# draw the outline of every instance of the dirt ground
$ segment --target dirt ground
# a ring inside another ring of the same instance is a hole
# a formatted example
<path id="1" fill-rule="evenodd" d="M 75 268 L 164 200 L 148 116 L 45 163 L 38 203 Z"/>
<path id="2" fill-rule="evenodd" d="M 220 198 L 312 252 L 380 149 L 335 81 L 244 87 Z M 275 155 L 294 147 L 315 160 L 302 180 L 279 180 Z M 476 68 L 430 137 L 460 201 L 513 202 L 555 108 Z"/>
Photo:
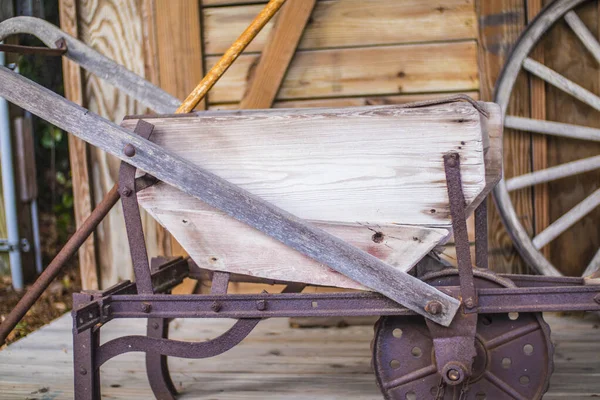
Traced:
<path id="1" fill-rule="evenodd" d="M 71 263 L 64 270 L 51 284 L 8 337 L 6 342 L 9 344 L 16 341 L 72 309 L 72 293 L 81 290 L 80 284 L 79 271 L 75 263 Z M 12 288 L 10 276 L 0 276 L 0 321 L 3 322 L 6 316 L 14 307 L 26 291 L 18 292 Z"/>

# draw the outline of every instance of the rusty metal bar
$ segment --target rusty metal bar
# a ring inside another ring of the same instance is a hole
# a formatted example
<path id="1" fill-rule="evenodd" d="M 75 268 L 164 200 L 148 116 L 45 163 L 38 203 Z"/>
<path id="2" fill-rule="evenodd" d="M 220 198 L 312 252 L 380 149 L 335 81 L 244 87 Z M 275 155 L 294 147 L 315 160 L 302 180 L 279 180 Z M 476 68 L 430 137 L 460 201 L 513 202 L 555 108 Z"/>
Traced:
<path id="1" fill-rule="evenodd" d="M 117 202 L 119 198 L 117 187 L 113 188 L 98 205 L 69 240 L 39 277 L 20 300 L 15 307 L 7 316 L 5 320 L 0 326 L 0 344 L 4 343 L 9 334 L 41 295 L 58 274 L 66 263 L 77 251 Z M 149 186 L 152 181 L 144 177 L 137 179 L 142 183 L 138 185 L 137 190 L 141 190 Z"/>
<path id="2" fill-rule="evenodd" d="M 34 54 L 50 56 L 60 56 L 64 55 L 68 52 L 66 41 L 63 39 L 59 39 L 56 43 L 56 48 L 29 46 L 6 44 L 0 43 L 0 52 L 16 53 L 23 54 Z"/>

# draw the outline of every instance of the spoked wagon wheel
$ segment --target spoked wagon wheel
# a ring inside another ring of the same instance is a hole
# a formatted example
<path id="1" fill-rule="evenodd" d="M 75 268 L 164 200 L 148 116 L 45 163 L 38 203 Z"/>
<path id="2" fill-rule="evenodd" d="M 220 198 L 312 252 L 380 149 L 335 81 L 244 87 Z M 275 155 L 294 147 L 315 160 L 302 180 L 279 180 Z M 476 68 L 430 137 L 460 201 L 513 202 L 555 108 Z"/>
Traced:
<path id="1" fill-rule="evenodd" d="M 496 85 L 495 100 L 502 108 L 505 118 L 505 128 L 564 137 L 575 140 L 600 142 L 600 129 L 582 126 L 507 115 L 509 101 L 518 76 L 522 69 L 598 111 L 600 111 L 600 96 L 585 89 L 571 80 L 531 58 L 531 54 L 542 37 L 555 23 L 563 19 L 598 63 L 600 63 L 600 44 L 573 9 L 590 0 L 557 0 L 546 7 L 525 30 L 514 47 Z M 540 250 L 600 205 L 600 189 L 597 189 L 582 201 L 532 238 L 522 224 L 511 201 L 509 192 L 560 179 L 572 177 L 600 168 L 600 154 L 508 179 L 503 178 L 494 191 L 494 197 L 501 217 L 519 252 L 528 264 L 541 274 L 555 276 L 562 275 Z M 600 268 L 600 249 L 585 267 L 584 277 Z"/>

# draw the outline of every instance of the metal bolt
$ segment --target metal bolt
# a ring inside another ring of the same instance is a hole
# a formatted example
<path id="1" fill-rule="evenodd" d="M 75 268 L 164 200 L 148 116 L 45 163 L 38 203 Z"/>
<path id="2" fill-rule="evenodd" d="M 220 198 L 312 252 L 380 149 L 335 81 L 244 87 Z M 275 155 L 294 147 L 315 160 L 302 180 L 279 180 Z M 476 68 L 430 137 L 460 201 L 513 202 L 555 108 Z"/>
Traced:
<path id="1" fill-rule="evenodd" d="M 219 302 L 215 301 L 211 304 L 211 307 L 212 311 L 217 312 L 219 312 L 221 308 L 221 304 Z"/>
<path id="2" fill-rule="evenodd" d="M 125 146 L 123 150 L 125 155 L 128 157 L 132 157 L 135 155 L 136 151 L 134 146 L 130 144 L 125 145 Z"/>
<path id="3" fill-rule="evenodd" d="M 458 381 L 460 378 L 460 373 L 458 370 L 454 369 L 450 369 L 449 371 L 448 369 L 447 375 L 448 379 L 452 381 Z"/>
<path id="4" fill-rule="evenodd" d="M 106 317 L 110 316 L 112 312 L 112 308 L 110 304 L 107 304 L 103 306 L 103 312 Z"/>
<path id="5" fill-rule="evenodd" d="M 159 328 L 159 324 L 156 322 L 154 322 L 152 326 L 155 330 Z"/>
<path id="6" fill-rule="evenodd" d="M 151 310 L 151 304 L 147 303 L 142 303 L 142 305 L 141 307 L 143 312 L 145 313 L 149 313 Z"/>
<path id="7" fill-rule="evenodd" d="M 266 308 L 266 301 L 264 300 L 258 300 L 256 303 L 257 310 L 262 311 L 264 311 Z"/>
<path id="8" fill-rule="evenodd" d="M 464 302 L 466 308 L 471 309 L 474 307 L 474 302 L 472 298 L 467 298 Z"/>
<path id="9" fill-rule="evenodd" d="M 594 297 L 594 301 L 599 304 L 600 304 L 600 294 L 598 294 Z"/>
<path id="10" fill-rule="evenodd" d="M 437 315 L 441 313 L 443 308 L 442 304 L 438 301 L 432 301 L 428 302 L 425 308 L 426 312 L 432 315 Z"/>
<path id="11" fill-rule="evenodd" d="M 125 187 L 121 192 L 121 193 L 124 197 L 128 197 L 132 194 L 132 190 L 129 188 Z"/>
<path id="12" fill-rule="evenodd" d="M 80 374 L 82 375 L 86 375 L 87 374 L 87 370 L 85 368 L 81 368 L 80 370 Z"/>

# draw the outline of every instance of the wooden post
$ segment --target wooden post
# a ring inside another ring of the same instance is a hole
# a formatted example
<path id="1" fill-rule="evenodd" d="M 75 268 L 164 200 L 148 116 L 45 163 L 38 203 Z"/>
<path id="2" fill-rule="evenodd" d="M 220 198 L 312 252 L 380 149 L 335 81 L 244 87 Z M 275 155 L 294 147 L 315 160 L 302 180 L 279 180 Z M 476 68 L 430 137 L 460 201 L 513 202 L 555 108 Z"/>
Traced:
<path id="1" fill-rule="evenodd" d="M 92 212 L 92 193 L 90 185 L 91 179 L 89 172 L 88 147 L 85 142 L 73 135 L 69 134 L 68 138 L 70 162 L 72 176 L 75 218 L 77 229 Z M 94 234 L 92 234 L 81 247 L 78 253 L 82 285 L 83 290 L 95 290 L 99 289 Z M 80 105 L 83 105 L 83 94 L 81 70 L 78 65 L 63 57 L 63 76 L 65 95 L 68 99 Z M 76 0 L 60 0 L 59 5 L 61 30 L 74 37 L 78 37 Z"/>
<path id="2" fill-rule="evenodd" d="M 479 40 L 481 95 L 481 100 L 491 100 L 493 96 L 493 88 L 512 45 L 516 41 L 526 22 L 526 12 L 524 0 L 478 0 L 476 4 L 479 24 Z M 524 272 L 527 267 L 517 252 L 494 207 L 489 207 L 490 268 L 497 272 L 510 272 L 515 273 Z M 512 159 L 512 163 L 506 163 L 504 171 L 507 178 L 530 172 L 531 158 L 530 134 L 522 132 L 505 130 L 504 143 L 504 159 Z M 512 115 L 528 116 L 530 107 L 528 87 L 525 74 L 517 80 L 508 111 Z M 532 194 L 530 189 L 525 189 L 512 195 L 516 211 L 523 219 L 523 224 L 528 231 L 533 232 L 533 213 Z"/>

